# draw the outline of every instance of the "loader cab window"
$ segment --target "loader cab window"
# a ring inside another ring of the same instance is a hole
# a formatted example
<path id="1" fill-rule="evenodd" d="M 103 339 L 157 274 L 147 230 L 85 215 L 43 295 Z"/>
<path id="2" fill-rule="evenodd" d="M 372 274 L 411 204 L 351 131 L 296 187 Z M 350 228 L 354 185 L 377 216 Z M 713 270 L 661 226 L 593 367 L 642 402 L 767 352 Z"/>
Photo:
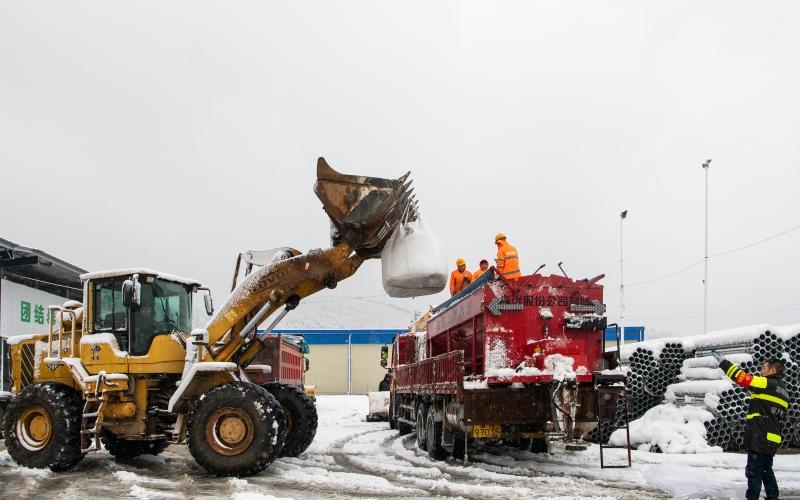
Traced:
<path id="1" fill-rule="evenodd" d="M 93 301 L 92 333 L 111 333 L 116 337 L 120 350 L 126 350 L 128 346 L 128 312 L 123 303 L 122 294 L 122 284 L 125 277 L 114 278 L 94 281 L 92 285 Z"/>
<path id="2" fill-rule="evenodd" d="M 191 315 L 191 288 L 184 284 L 151 278 L 140 278 L 141 289 L 140 306 L 133 314 L 133 331 L 130 354 L 135 356 L 147 354 L 154 338 L 159 335 L 175 332 L 187 333 L 191 331 L 192 324 Z"/>

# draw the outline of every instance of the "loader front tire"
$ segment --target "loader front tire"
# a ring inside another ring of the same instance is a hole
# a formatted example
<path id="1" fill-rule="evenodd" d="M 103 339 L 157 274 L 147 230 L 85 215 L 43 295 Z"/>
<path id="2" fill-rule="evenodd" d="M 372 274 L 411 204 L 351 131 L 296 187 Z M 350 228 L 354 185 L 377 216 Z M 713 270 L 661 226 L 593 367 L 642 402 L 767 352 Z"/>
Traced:
<path id="1" fill-rule="evenodd" d="M 47 383 L 27 386 L 14 396 L 8 405 L 3 425 L 5 444 L 7 450 L 17 464 L 31 468 L 49 468 L 55 472 L 65 471 L 73 467 L 82 459 L 80 430 L 82 414 L 82 402 L 80 394 L 71 388 L 60 384 Z"/>
<path id="2" fill-rule="evenodd" d="M 187 422 L 187 442 L 190 453 L 201 466 L 211 473 L 220 476 L 249 476 L 262 470 L 278 458 L 284 443 L 286 425 L 281 405 L 266 389 L 251 383 L 238 381 L 217 386 L 206 393 L 191 406 Z"/>
<path id="3" fill-rule="evenodd" d="M 276 382 L 270 382 L 262 386 L 274 396 L 282 406 L 286 423 L 286 434 L 285 443 L 279 456 L 297 457 L 309 447 L 315 436 L 318 424 L 318 416 L 314 402 L 300 386 Z"/>
<path id="4" fill-rule="evenodd" d="M 104 431 L 101 436 L 101 441 L 106 450 L 117 459 L 130 459 L 144 454 L 157 455 L 164 451 L 169 443 L 167 440 L 153 440 L 149 441 L 137 440 L 129 440 L 117 437 L 116 435 L 108 431 Z"/>

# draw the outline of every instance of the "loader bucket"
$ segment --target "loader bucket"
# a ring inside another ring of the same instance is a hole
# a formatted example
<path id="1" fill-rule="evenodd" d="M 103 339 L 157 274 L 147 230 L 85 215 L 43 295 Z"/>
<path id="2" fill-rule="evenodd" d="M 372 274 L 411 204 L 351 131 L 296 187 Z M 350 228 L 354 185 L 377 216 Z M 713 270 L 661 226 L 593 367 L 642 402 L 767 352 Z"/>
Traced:
<path id="1" fill-rule="evenodd" d="M 401 221 L 414 221 L 417 216 L 417 207 L 408 180 L 409 172 L 398 179 L 391 179 L 341 174 L 328 165 L 324 158 L 319 157 L 317 168 L 317 180 L 314 191 L 323 204 L 324 209 L 332 221 L 332 239 L 334 244 L 345 242 L 363 258 L 378 257 L 390 235 Z"/>

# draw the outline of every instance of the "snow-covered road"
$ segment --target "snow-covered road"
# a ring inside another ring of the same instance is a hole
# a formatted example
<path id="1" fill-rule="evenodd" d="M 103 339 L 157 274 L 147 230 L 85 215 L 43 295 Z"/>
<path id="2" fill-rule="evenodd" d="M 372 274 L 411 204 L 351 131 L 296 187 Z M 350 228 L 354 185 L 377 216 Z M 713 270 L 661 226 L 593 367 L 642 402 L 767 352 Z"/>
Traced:
<path id="1" fill-rule="evenodd" d="M 401 437 L 386 424 L 366 422 L 367 398 L 363 396 L 319 396 L 320 427 L 315 441 L 301 458 L 281 459 L 259 475 L 244 479 L 221 479 L 208 475 L 195 463 L 184 446 L 173 446 L 158 457 L 142 457 L 123 463 L 115 461 L 106 453 L 89 454 L 75 470 L 62 474 L 16 467 L 4 449 L 0 449 L 0 498 L 33 498 L 58 495 L 63 498 L 269 498 L 428 497 L 433 496 L 490 499 L 531 498 L 657 498 L 677 496 L 720 497 L 742 497 L 744 489 L 744 454 L 669 455 L 634 452 L 635 466 L 630 469 L 600 469 L 597 447 L 578 453 L 546 455 L 493 447 L 472 450 L 473 463 L 466 467 L 457 462 L 434 462 L 416 448 L 413 434 Z M 781 455 L 776 458 L 775 467 L 784 498 L 800 497 L 800 455 Z M 623 451 L 611 450 L 620 458 Z"/>

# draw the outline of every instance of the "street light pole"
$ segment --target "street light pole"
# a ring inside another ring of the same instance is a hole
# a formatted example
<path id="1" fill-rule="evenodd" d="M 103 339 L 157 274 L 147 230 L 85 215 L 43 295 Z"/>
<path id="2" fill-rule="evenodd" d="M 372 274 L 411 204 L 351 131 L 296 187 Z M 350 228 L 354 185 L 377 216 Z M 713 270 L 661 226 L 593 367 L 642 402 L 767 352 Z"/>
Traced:
<path id="1" fill-rule="evenodd" d="M 704 277 L 703 281 L 704 287 L 704 302 L 703 325 L 703 332 L 707 333 L 708 286 L 708 207 L 708 177 L 709 167 L 712 160 L 708 159 L 701 165 L 705 172 L 705 240 L 704 263 Z"/>
<path id="2" fill-rule="evenodd" d="M 627 215 L 627 210 L 625 210 L 620 213 L 620 283 L 619 287 L 620 293 L 620 305 L 619 328 L 622 333 L 622 337 L 624 340 L 624 315 L 625 311 L 624 302 L 624 285 L 623 262 L 623 222 Z"/>

